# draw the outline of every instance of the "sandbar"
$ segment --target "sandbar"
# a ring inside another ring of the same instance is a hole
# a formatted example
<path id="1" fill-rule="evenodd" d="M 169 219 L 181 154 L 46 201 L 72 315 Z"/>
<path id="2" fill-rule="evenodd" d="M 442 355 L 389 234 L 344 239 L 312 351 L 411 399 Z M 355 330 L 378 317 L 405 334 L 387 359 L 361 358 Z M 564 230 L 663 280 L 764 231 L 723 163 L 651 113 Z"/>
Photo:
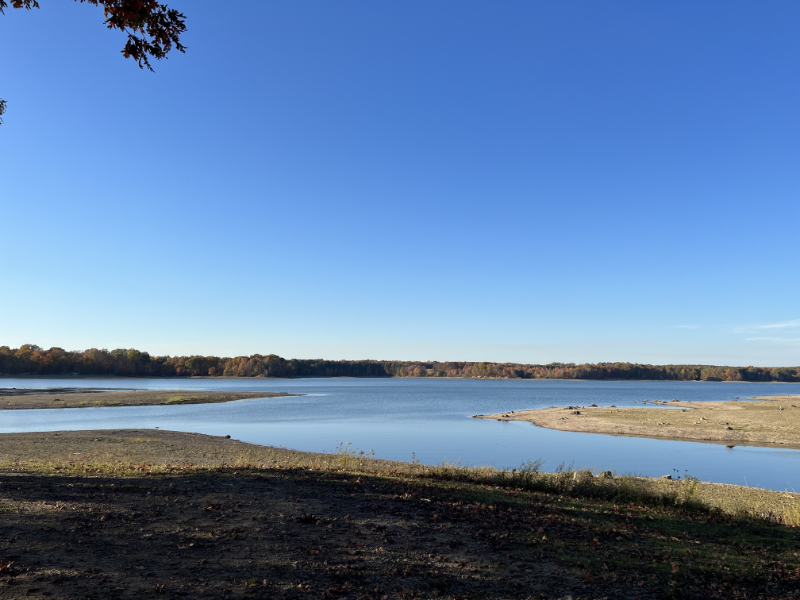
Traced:
<path id="1" fill-rule="evenodd" d="M 78 408 L 114 406 L 133 406 L 218 403 L 249 399 L 295 396 L 300 394 L 262 392 L 232 392 L 169 390 L 112 390 L 100 388 L 51 388 L 38 390 L 28 389 L 0 388 L 0 410 L 39 409 Z"/>
<path id="2" fill-rule="evenodd" d="M 674 440 L 718 443 L 733 446 L 739 445 L 773 447 L 800 448 L 800 396 L 778 395 L 759 397 L 745 401 L 704 402 L 656 401 L 649 403 L 654 408 L 618 408 L 614 406 L 575 406 L 505 412 L 491 415 L 474 415 L 475 418 L 492 419 L 503 421 L 527 421 L 546 428 L 567 431 Z"/>

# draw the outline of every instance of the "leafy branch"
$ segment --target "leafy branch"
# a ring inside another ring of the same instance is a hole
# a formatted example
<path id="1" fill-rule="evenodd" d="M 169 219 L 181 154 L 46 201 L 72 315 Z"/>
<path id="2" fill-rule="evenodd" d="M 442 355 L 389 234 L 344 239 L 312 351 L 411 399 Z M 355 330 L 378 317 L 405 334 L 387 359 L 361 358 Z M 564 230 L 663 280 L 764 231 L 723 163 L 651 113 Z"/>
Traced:
<path id="1" fill-rule="evenodd" d="M 107 29 L 117 29 L 127 34 L 128 38 L 121 52 L 125 58 L 131 58 L 136 61 L 139 67 L 154 71 L 149 59 L 164 60 L 173 48 L 184 54 L 186 48 L 180 41 L 180 35 L 186 31 L 185 15 L 154 0 L 75 0 L 79 2 L 103 7 Z M 0 14 L 4 14 L 9 5 L 15 9 L 26 9 L 39 8 L 39 0 L 0 0 Z M 2 124 L 2 116 L 6 110 L 6 101 L 0 98 L 0 124 Z"/>

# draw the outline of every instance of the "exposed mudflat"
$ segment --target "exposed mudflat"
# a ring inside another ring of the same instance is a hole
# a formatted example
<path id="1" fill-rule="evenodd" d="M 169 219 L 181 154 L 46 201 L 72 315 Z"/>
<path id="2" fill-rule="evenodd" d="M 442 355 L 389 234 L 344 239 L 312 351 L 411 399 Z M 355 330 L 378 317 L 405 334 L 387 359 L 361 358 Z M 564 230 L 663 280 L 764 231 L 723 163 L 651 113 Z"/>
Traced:
<path id="1" fill-rule="evenodd" d="M 596 433 L 615 435 L 717 443 L 735 445 L 800 448 L 800 396 L 766 396 L 747 401 L 703 402 L 655 401 L 640 408 L 617 408 L 613 406 L 575 406 L 523 411 L 512 411 L 490 415 L 475 415 L 475 418 L 493 419 L 504 421 L 527 421 L 543 427 L 565 431 Z"/>
<path id="2" fill-rule="evenodd" d="M 0 410 L 32 409 L 83 408 L 89 407 L 192 404 L 218 403 L 246 399 L 294 396 L 299 394 L 258 392 L 227 392 L 171 390 L 147 391 L 125 390 L 113 391 L 101 388 L 66 388 L 28 389 L 0 388 Z"/>

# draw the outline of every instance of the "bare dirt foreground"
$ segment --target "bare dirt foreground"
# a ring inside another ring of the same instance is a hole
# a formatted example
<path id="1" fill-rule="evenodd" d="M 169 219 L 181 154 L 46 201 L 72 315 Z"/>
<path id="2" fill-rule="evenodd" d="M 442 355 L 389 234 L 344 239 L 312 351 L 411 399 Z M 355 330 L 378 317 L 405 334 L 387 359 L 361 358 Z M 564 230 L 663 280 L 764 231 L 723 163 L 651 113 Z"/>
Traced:
<path id="1" fill-rule="evenodd" d="M 205 435 L 146 430 L 0 434 L 0 598 L 335 598 L 350 599 L 605 598 L 639 600 L 662 598 L 794 598 L 800 595 L 800 534 L 786 523 L 800 523 L 796 495 L 761 491 L 784 524 L 708 508 L 692 500 L 706 488 L 723 491 L 737 486 L 628 478 L 602 479 L 585 473 L 539 474 L 534 471 L 497 472 L 490 469 L 458 469 L 371 460 L 356 452 L 322 455 L 257 446 Z"/>
<path id="2" fill-rule="evenodd" d="M 492 415 L 475 415 L 475 418 L 494 419 L 504 421 L 527 421 L 543 427 L 566 431 L 595 433 L 628 436 L 721 443 L 728 445 L 774 446 L 800 448 L 800 396 L 761 396 L 752 401 L 704 402 L 655 401 L 649 404 L 671 408 L 625 408 L 590 406 L 575 406 L 501 413 Z"/>
<path id="3" fill-rule="evenodd" d="M 0 388 L 0 410 L 28 409 L 83 408 L 89 407 L 190 404 L 219 403 L 247 399 L 293 396 L 298 394 L 255 392 L 222 392 L 171 390 L 147 391 L 74 388 L 53 388 L 41 390 L 6 388 Z"/>

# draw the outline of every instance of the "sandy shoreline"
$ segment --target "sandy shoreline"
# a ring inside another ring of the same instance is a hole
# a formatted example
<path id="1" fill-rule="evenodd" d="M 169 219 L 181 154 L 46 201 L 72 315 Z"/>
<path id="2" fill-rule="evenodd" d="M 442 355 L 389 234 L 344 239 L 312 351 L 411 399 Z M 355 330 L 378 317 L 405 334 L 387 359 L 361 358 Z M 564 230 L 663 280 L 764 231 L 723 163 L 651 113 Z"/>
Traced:
<path id="1" fill-rule="evenodd" d="M 0 410 L 43 409 L 101 407 L 108 406 L 133 406 L 218 403 L 247 399 L 297 396 L 301 394 L 257 392 L 218 392 L 208 391 L 162 390 L 153 391 L 117 390 L 113 391 L 101 388 L 53 388 L 38 390 L 0 388 Z"/>
<path id="2" fill-rule="evenodd" d="M 734 446 L 739 445 L 793 448 L 800 449 L 800 396 L 775 396 L 759 397 L 752 401 L 702 402 L 651 402 L 663 408 L 618 408 L 614 406 L 574 406 L 522 411 L 512 411 L 489 415 L 474 415 L 474 418 L 493 419 L 503 421 L 527 421 L 546 428 L 566 431 L 686 441 L 717 443 Z"/>

